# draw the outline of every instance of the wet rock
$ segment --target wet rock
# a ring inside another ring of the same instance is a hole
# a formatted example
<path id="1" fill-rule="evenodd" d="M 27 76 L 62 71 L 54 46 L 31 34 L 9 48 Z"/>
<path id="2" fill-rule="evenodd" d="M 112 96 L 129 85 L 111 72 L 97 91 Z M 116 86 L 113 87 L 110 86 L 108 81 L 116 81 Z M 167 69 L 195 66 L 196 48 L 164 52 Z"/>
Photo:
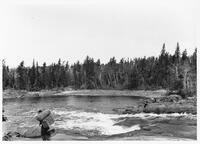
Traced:
<path id="1" fill-rule="evenodd" d="M 12 137 L 13 136 L 9 133 L 7 133 L 7 134 L 3 136 L 2 140 L 5 141 L 11 141 Z"/>
<path id="2" fill-rule="evenodd" d="M 41 128 L 38 126 L 34 127 L 28 127 L 18 128 L 17 131 L 19 133 L 24 137 L 29 138 L 34 138 L 41 137 Z"/>
<path id="3" fill-rule="evenodd" d="M 157 101 L 160 102 L 176 102 L 182 99 L 182 97 L 178 95 L 173 94 L 175 95 L 164 96 L 166 97 L 157 98 Z"/>
<path id="4" fill-rule="evenodd" d="M 189 98 L 191 99 L 183 99 L 181 96 L 177 95 L 173 94 L 175 95 L 166 96 L 157 98 L 146 99 L 140 102 L 139 102 L 138 106 L 124 108 L 120 108 L 114 109 L 112 110 L 120 114 L 132 114 L 144 112 L 147 113 L 154 113 L 158 114 L 165 113 L 189 113 L 196 114 L 197 112 L 196 102 L 195 99 Z"/>
<path id="5" fill-rule="evenodd" d="M 7 117 L 6 118 L 3 114 L 2 117 L 2 121 L 4 122 L 8 120 Z"/>
<path id="6" fill-rule="evenodd" d="M 138 106 L 136 106 L 132 107 L 120 108 L 115 108 L 112 110 L 119 114 L 134 114 L 139 113 L 143 111 L 143 108 Z"/>
<path id="7" fill-rule="evenodd" d="M 16 137 L 21 137 L 21 135 L 17 132 L 9 132 L 3 136 L 2 140 L 5 141 L 11 141 Z"/>
<path id="8" fill-rule="evenodd" d="M 154 104 L 149 104 L 144 108 L 143 112 L 148 113 L 153 113 L 151 112 L 159 114 L 161 113 L 164 113 L 165 107 L 165 105 L 163 104 L 158 104 L 152 103 Z"/>
<path id="9" fill-rule="evenodd" d="M 196 107 L 193 105 L 185 103 L 186 104 L 172 103 L 151 103 L 153 104 L 148 104 L 148 105 L 144 110 L 144 112 L 149 113 L 158 113 L 156 114 L 165 113 L 189 113 L 196 114 Z"/>
<path id="10" fill-rule="evenodd" d="M 129 109 L 125 109 L 122 113 L 123 114 L 131 114 L 138 113 L 136 112 L 138 111 L 133 108 Z"/>
<path id="11" fill-rule="evenodd" d="M 147 131 L 151 131 L 151 128 L 146 126 L 147 127 L 142 127 L 142 130 Z"/>

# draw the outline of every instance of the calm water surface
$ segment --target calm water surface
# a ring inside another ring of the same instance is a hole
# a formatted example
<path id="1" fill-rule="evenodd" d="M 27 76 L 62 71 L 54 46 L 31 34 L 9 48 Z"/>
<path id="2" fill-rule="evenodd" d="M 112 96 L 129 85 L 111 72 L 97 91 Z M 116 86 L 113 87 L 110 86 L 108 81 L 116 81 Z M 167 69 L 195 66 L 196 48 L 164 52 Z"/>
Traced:
<path id="1" fill-rule="evenodd" d="M 9 99 L 4 101 L 4 107 L 11 112 L 14 112 L 9 110 L 15 109 L 15 112 L 22 111 L 20 112 L 40 109 L 56 109 L 54 108 L 79 109 L 85 111 L 95 111 L 105 113 L 114 113 L 113 109 L 116 108 L 122 108 L 135 105 L 143 98 L 139 97 L 127 96 L 49 96 L 51 97 L 37 98 L 31 98 L 13 99 Z"/>

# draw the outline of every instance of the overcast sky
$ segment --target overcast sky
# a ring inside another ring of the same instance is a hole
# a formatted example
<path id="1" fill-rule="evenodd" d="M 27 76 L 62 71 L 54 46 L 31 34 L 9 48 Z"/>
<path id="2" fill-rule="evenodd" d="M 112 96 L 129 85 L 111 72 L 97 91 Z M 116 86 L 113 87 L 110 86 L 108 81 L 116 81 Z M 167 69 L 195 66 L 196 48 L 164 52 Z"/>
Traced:
<path id="1" fill-rule="evenodd" d="M 72 63 L 78 60 L 83 61 L 87 55 L 95 59 L 100 58 L 101 62 L 108 62 L 110 57 L 115 56 L 118 61 L 122 58 L 128 58 L 150 56 L 158 56 L 161 50 L 163 43 L 166 43 L 166 50 L 172 54 L 175 50 L 177 41 L 179 42 L 181 50 L 188 49 L 188 55 L 192 53 L 197 45 L 196 27 L 197 13 L 196 9 L 197 5 L 196 0 L 123 0 L 119 1 L 115 0 L 74 0 L 62 2 L 60 1 L 52 1 L 48 2 L 43 0 L 41 1 L 24 2 L 12 3 L 5 5 L 3 12 L 3 27 L 4 33 L 2 57 L 6 60 L 6 64 L 12 67 L 18 66 L 23 59 L 26 66 L 31 65 L 34 58 L 40 65 L 44 62 L 50 63 L 57 62 L 59 58 Z"/>

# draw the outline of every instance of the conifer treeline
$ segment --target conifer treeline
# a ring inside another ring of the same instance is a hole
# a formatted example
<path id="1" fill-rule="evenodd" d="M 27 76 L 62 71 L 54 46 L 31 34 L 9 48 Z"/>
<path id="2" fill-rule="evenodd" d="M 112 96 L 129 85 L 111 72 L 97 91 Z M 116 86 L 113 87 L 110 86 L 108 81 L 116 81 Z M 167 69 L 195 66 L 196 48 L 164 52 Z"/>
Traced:
<path id="1" fill-rule="evenodd" d="M 172 55 L 166 52 L 164 43 L 159 57 L 147 57 L 130 59 L 126 60 L 122 58 L 117 64 L 115 57 L 111 58 L 109 62 L 105 64 L 101 64 L 100 60 L 94 61 L 94 59 L 87 56 L 83 63 L 77 62 L 70 66 L 67 62 L 62 62 L 59 58 L 59 61 L 48 66 L 44 63 L 40 66 L 33 61 L 32 67 L 25 67 L 23 60 L 20 64 L 16 69 L 11 69 L 7 66 L 3 60 L 3 89 L 11 88 L 27 90 L 34 91 L 32 90 L 50 89 L 54 88 L 71 86 L 77 89 L 156 89 L 160 88 L 175 89 L 179 89 L 186 88 L 189 90 L 190 88 L 188 84 L 191 81 L 196 81 L 197 59 L 197 49 L 195 49 L 195 52 L 190 56 L 187 55 L 187 51 L 185 49 L 181 54 L 180 50 L 178 42 L 177 46 L 174 54 Z"/>

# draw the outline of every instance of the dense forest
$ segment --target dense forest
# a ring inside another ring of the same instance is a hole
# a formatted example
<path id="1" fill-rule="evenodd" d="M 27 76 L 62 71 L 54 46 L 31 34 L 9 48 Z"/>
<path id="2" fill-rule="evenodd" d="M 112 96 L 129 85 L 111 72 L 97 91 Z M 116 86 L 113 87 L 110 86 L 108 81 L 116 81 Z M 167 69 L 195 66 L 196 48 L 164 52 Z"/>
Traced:
<path id="1" fill-rule="evenodd" d="M 48 89 L 66 87 L 70 86 L 76 89 L 146 89 L 158 89 L 162 88 L 166 89 L 177 90 L 183 89 L 188 92 L 192 93 L 196 92 L 197 60 L 197 48 L 191 56 L 189 56 L 187 54 L 186 48 L 183 52 L 180 52 L 179 42 L 177 45 L 174 54 L 170 54 L 166 51 L 165 44 L 163 44 L 160 55 L 157 57 L 146 57 L 140 58 L 126 59 L 122 58 L 118 63 L 115 58 L 116 57 L 111 58 L 107 64 L 102 64 L 99 59 L 96 61 L 88 56 L 86 58 L 83 63 L 78 61 L 72 65 L 69 65 L 68 62 L 62 61 L 59 59 L 57 63 L 53 63 L 47 66 L 45 61 L 41 67 L 33 59 L 33 63 L 31 67 L 24 67 L 24 61 L 21 62 L 18 67 L 14 69 L 10 69 L 3 59 L 3 89 L 10 89 L 10 88 L 23 90 L 36 91 L 34 90 Z"/>

